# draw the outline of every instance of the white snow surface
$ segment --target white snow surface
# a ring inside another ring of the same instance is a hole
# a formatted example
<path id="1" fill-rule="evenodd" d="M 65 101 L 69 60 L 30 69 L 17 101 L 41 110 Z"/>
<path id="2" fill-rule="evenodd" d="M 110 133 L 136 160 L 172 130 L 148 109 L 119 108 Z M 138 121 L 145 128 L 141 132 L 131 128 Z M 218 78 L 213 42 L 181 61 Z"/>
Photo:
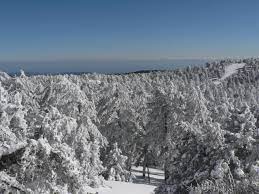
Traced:
<path id="1" fill-rule="evenodd" d="M 157 186 L 143 184 L 139 184 L 123 182 L 115 181 L 107 181 L 106 183 L 109 188 L 100 188 L 95 191 L 99 193 L 97 194 L 154 194 L 154 190 L 156 187 Z"/>
<path id="2" fill-rule="evenodd" d="M 236 73 L 237 73 L 238 69 L 242 68 L 247 64 L 243 63 L 234 63 L 225 67 L 225 73 L 221 78 L 216 81 L 214 81 L 214 85 L 215 84 L 217 85 L 221 83 L 221 81 L 222 81 L 228 77 Z"/>
<path id="3" fill-rule="evenodd" d="M 150 172 L 151 176 L 150 174 L 151 179 L 155 179 L 153 180 L 159 182 L 157 183 L 163 182 L 164 178 L 164 173 L 163 171 L 158 169 L 150 168 Z M 137 178 L 137 180 L 141 179 L 137 177 L 142 177 L 142 171 L 143 167 L 141 166 L 137 167 L 132 167 L 132 169 L 133 173 Z M 154 181 L 153 183 L 156 184 Z M 152 182 L 152 180 L 150 181 Z"/>
<path id="4" fill-rule="evenodd" d="M 96 188 L 97 189 L 91 188 L 89 186 L 88 192 L 95 194 L 97 193 L 100 194 L 154 194 L 154 190 L 157 186 L 158 184 L 164 180 L 164 175 L 162 170 L 154 169 L 150 168 L 150 175 L 151 181 L 150 183 L 142 178 L 142 167 L 132 167 L 132 173 L 136 178 L 131 182 L 110 181 L 105 181 L 105 183 L 106 187 Z"/>

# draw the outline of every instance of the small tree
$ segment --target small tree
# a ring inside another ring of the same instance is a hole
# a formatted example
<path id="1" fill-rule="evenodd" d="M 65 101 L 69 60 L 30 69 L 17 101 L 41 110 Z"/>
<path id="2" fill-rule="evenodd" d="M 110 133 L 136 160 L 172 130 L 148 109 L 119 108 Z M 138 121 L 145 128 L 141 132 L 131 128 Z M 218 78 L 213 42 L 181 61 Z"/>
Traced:
<path id="1" fill-rule="evenodd" d="M 117 143 L 115 143 L 110 146 L 105 149 L 102 154 L 102 159 L 104 166 L 105 164 L 106 169 L 103 173 L 104 178 L 108 180 L 125 181 L 129 181 L 130 179 L 130 172 L 126 170 L 126 163 L 127 157 L 122 155 L 122 153 L 120 149 L 118 147 Z"/>

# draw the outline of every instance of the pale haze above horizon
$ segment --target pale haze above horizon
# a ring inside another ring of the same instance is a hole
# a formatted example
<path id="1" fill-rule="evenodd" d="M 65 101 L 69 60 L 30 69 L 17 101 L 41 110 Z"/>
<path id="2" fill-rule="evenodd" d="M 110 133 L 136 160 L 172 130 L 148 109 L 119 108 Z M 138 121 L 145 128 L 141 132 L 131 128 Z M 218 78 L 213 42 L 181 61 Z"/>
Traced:
<path id="1" fill-rule="evenodd" d="M 187 0 L 165 0 L 161 1 L 149 0 L 112 0 L 108 1 L 102 0 L 52 0 L 39 1 L 27 0 L 23 1 L 15 0 L 1 1 L 0 12 L 0 69 L 9 72 L 15 72 L 22 68 L 31 72 L 64 72 L 68 71 L 79 72 L 123 72 L 147 69 L 168 68 L 170 64 L 178 66 L 189 64 L 199 64 L 211 58 L 240 57 L 258 57 L 259 45 L 259 25 L 258 21 L 259 15 L 259 2 L 255 0 L 244 1 L 240 0 L 220 0 L 216 1 L 200 0 L 195 1 Z"/>

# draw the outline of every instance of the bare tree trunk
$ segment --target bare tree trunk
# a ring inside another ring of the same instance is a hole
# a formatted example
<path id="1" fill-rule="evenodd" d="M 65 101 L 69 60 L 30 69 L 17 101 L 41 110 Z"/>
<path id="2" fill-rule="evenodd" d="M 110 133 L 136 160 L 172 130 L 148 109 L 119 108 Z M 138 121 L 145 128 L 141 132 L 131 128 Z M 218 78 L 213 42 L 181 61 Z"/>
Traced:
<path id="1" fill-rule="evenodd" d="M 146 173 L 146 169 L 147 161 L 146 163 L 146 158 L 145 156 L 143 163 L 143 177 L 145 177 Z"/>
<path id="2" fill-rule="evenodd" d="M 164 169 L 164 183 L 166 183 L 166 181 L 169 177 L 169 173 L 167 169 L 167 160 L 165 160 Z"/>
<path id="3" fill-rule="evenodd" d="M 148 165 L 147 167 L 148 175 L 148 180 L 150 184 L 150 173 Z"/>
<path id="4" fill-rule="evenodd" d="M 146 173 L 147 162 L 147 158 L 148 146 L 147 143 L 144 147 L 143 153 L 144 157 L 143 164 L 143 177 L 145 177 Z"/>

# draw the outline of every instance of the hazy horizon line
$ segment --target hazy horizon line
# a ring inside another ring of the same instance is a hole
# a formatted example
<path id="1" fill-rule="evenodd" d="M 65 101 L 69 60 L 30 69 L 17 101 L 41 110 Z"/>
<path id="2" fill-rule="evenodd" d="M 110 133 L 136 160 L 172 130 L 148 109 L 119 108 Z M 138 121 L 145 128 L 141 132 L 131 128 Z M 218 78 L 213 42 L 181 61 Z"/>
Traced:
<path id="1" fill-rule="evenodd" d="M 217 60 L 232 59 L 236 59 L 255 58 L 259 58 L 259 56 L 214 56 L 194 57 L 184 57 L 178 56 L 180 57 L 170 57 L 150 58 L 117 58 L 113 57 L 101 58 L 76 58 L 78 59 L 71 58 L 67 58 L 47 59 L 17 59 L 13 60 L 9 59 L 5 59 L 1 60 L 0 58 L 0 63 L 11 63 L 36 62 L 69 62 L 76 61 L 74 62 L 94 61 L 98 62 L 113 61 L 153 61 L 172 60 Z"/>

